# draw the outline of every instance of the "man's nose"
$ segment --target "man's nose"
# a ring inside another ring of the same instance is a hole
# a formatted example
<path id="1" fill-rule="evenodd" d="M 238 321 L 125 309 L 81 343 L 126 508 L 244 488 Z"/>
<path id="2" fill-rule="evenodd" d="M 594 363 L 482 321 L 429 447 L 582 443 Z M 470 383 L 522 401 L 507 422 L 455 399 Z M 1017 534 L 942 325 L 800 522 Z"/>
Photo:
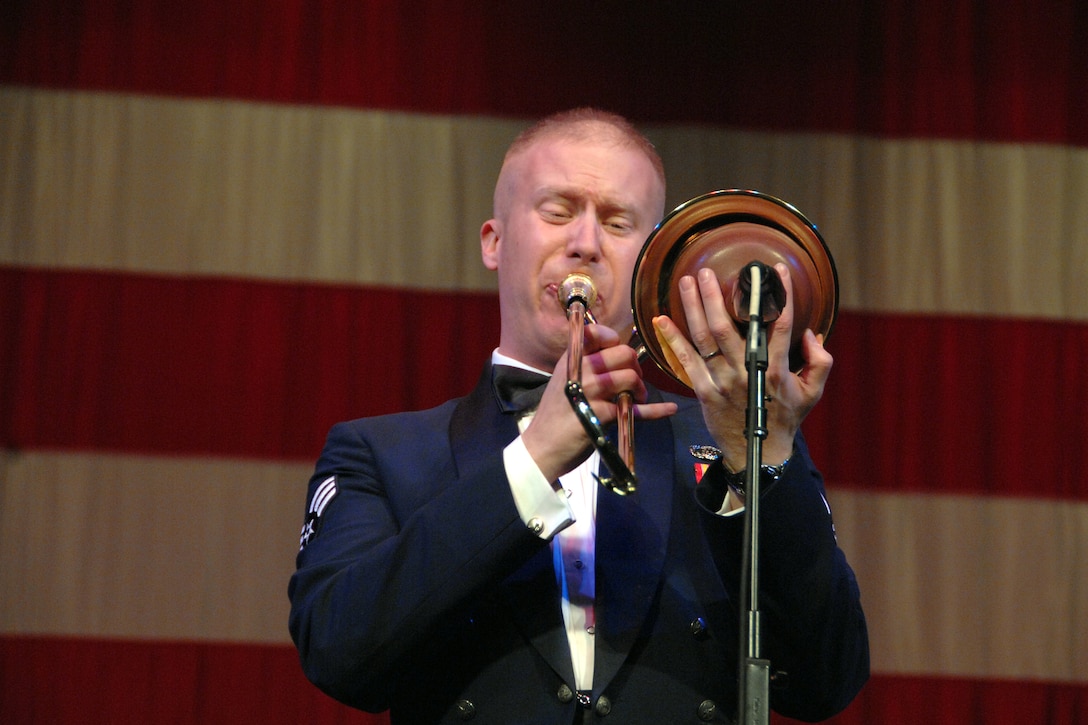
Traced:
<path id="1" fill-rule="evenodd" d="M 601 245 L 603 233 L 601 226 L 592 215 L 584 215 L 578 222 L 570 227 L 570 236 L 567 243 L 567 252 L 569 256 L 578 258 L 585 262 L 592 262 L 599 261 L 602 249 Z"/>

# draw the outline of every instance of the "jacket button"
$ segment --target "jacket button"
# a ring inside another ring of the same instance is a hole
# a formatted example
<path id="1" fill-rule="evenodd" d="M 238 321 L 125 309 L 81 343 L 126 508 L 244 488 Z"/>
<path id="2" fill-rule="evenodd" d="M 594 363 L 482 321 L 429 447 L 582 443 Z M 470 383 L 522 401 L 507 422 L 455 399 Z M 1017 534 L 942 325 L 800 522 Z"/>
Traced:
<path id="1" fill-rule="evenodd" d="M 698 617 L 690 623 L 690 631 L 693 637 L 698 640 L 704 640 L 708 638 L 708 628 L 705 620 L 701 617 Z"/>
<path id="2" fill-rule="evenodd" d="M 474 705 L 470 700 L 464 699 L 456 701 L 455 708 L 458 716 L 461 721 L 467 721 L 473 719 L 477 713 Z"/>
<path id="3" fill-rule="evenodd" d="M 714 719 L 717 711 L 717 705 L 713 700 L 707 699 L 699 704 L 697 712 L 698 718 L 703 721 L 708 722 Z"/>
<path id="4" fill-rule="evenodd" d="M 565 683 L 560 685 L 557 692 L 558 701 L 564 704 L 571 702 L 574 697 L 574 691 Z"/>
<path id="5" fill-rule="evenodd" d="M 597 715 L 603 717 L 608 715 L 611 711 L 611 703 L 608 697 L 602 695 L 597 701 L 594 708 Z"/>

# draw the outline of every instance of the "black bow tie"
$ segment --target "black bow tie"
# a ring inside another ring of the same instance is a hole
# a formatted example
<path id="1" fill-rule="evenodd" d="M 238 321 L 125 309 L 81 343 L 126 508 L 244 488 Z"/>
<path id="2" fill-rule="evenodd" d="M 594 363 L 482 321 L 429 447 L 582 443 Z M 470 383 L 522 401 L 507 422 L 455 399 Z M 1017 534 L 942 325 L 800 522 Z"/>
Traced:
<path id="1" fill-rule="evenodd" d="M 539 403 L 550 376 L 548 376 L 521 368 L 504 365 L 493 365 L 493 388 L 503 411 L 507 413 L 518 413 L 534 409 Z"/>

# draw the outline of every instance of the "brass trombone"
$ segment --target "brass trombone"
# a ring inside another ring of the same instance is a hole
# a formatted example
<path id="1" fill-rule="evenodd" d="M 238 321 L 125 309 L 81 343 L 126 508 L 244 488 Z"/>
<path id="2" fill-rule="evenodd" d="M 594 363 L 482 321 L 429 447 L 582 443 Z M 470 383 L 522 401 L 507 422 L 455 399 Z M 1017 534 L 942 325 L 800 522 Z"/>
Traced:
<path id="1" fill-rule="evenodd" d="M 583 426 L 611 473 L 610 477 L 598 480 L 611 490 L 623 496 L 637 491 L 637 481 L 634 470 L 633 427 L 633 400 L 630 392 L 623 392 L 617 398 L 618 451 L 611 444 L 600 422 L 585 397 L 581 383 L 581 368 L 583 355 L 584 327 L 586 323 L 597 324 L 591 309 L 597 298 L 596 287 L 586 274 L 574 273 L 566 277 L 557 290 L 559 300 L 566 310 L 569 330 L 568 359 L 566 393 Z"/>
<path id="2" fill-rule="evenodd" d="M 653 330 L 652 319 L 667 314 L 690 340 L 677 282 L 682 276 L 693 275 L 704 266 L 713 270 L 721 282 L 724 299 L 733 301 L 731 313 L 741 334 L 746 334 L 748 315 L 738 282 L 740 272 L 751 262 L 788 265 L 792 278 L 794 318 L 790 352 L 790 368 L 797 371 L 803 364 L 800 341 L 806 328 L 826 338 L 833 327 L 838 305 L 838 276 L 831 254 L 818 229 L 796 208 L 778 198 L 753 190 L 731 189 L 711 192 L 684 202 L 663 219 L 646 240 L 634 268 L 631 289 L 635 329 L 629 344 L 689 390 L 693 385 L 666 343 L 655 335 L 643 337 L 638 330 Z M 568 313 L 569 335 L 567 397 L 612 475 L 600 482 L 622 496 L 638 491 L 634 468 L 633 405 L 630 392 L 618 396 L 618 449 L 612 445 L 587 401 L 581 386 L 581 365 L 585 323 L 596 323 L 591 310 L 597 296 L 592 280 L 584 274 L 571 274 L 558 288 L 558 299 Z"/>

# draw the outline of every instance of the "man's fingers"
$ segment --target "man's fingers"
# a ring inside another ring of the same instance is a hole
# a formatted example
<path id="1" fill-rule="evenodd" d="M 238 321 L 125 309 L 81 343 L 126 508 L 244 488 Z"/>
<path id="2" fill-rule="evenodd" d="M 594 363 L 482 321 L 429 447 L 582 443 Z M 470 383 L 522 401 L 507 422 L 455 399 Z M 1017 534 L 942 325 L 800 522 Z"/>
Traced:
<path id="1" fill-rule="evenodd" d="M 677 404 L 672 402 L 663 402 L 659 403 L 641 404 L 634 405 L 635 416 L 640 419 L 647 420 L 654 420 L 670 416 L 676 413 L 678 409 Z"/>

